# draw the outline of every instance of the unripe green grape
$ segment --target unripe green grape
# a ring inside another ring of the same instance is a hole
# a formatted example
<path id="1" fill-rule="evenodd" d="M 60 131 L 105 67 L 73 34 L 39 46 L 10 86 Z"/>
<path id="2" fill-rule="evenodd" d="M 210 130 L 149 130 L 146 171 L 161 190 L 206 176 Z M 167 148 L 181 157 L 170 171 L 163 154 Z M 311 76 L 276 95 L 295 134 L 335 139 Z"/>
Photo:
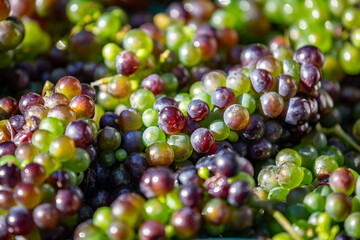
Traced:
<path id="1" fill-rule="evenodd" d="M 299 165 L 303 164 L 302 163 L 302 159 L 299 153 L 298 153 L 294 150 L 289 148 L 285 148 L 278 152 L 275 159 L 276 163 L 277 168 L 278 167 L 284 163 L 287 162 L 293 162 Z"/>
<path id="2" fill-rule="evenodd" d="M 304 175 L 304 173 L 300 165 L 297 164 L 293 162 L 284 162 L 277 170 L 277 180 L 279 184 L 283 187 L 290 189 L 294 188 L 300 185 L 303 179 Z"/>
<path id="3" fill-rule="evenodd" d="M 166 44 L 169 49 L 175 52 L 178 52 L 179 49 L 181 45 L 182 45 L 189 40 L 186 34 L 184 33 L 182 28 L 177 26 L 170 26 L 166 31 L 165 36 L 166 40 Z"/>
<path id="4" fill-rule="evenodd" d="M 350 214 L 345 221 L 344 225 L 345 231 L 350 237 L 358 239 L 359 237 L 360 239 L 360 227 L 359 229 L 360 221 L 360 212 L 356 212 L 351 214 Z"/>
<path id="5" fill-rule="evenodd" d="M 331 218 L 337 222 L 341 222 L 344 221 L 351 212 L 351 199 L 343 193 L 335 192 L 327 196 L 326 201 L 325 210 L 331 217 Z"/>
<path id="6" fill-rule="evenodd" d="M 285 232 L 280 232 L 282 233 L 278 233 L 271 238 L 273 240 L 291 240 L 293 239 L 289 234 Z"/>
<path id="7" fill-rule="evenodd" d="M 242 94 L 249 92 L 249 91 L 251 87 L 250 78 L 244 74 L 242 73 L 236 73 L 238 74 L 233 74 L 228 76 L 226 80 L 226 87 L 232 89 L 236 97 L 237 97 Z"/>
<path id="8" fill-rule="evenodd" d="M 258 175 L 258 183 L 264 190 L 268 191 L 268 192 L 277 187 L 279 187 L 279 184 L 276 177 L 277 171 L 276 166 L 272 165 L 268 165 L 261 169 Z"/>
<path id="9" fill-rule="evenodd" d="M 47 117 L 40 122 L 39 129 L 46 130 L 50 132 L 55 136 L 53 137 L 57 137 L 65 133 L 65 127 L 61 120 L 57 119 L 58 118 Z"/>
<path id="10" fill-rule="evenodd" d="M 115 68 L 115 63 L 116 57 L 122 50 L 117 44 L 113 43 L 107 43 L 102 49 L 102 55 L 105 61 L 105 63 L 109 68 L 114 70 Z"/>
<path id="11" fill-rule="evenodd" d="M 66 13 L 66 14 L 71 23 L 76 23 L 83 20 L 86 16 L 92 16 L 93 14 L 102 12 L 102 5 L 98 2 L 90 1 L 76 0 L 72 0 L 67 4 Z"/>
<path id="12" fill-rule="evenodd" d="M 9 155 L 4 155 L 6 156 L 2 156 L 0 159 L 0 166 L 2 166 L 11 162 L 13 163 L 20 168 L 21 167 L 21 163 L 15 156 Z"/>
<path id="13" fill-rule="evenodd" d="M 164 82 L 164 92 L 169 92 L 176 91 L 178 87 L 178 81 L 176 77 L 172 74 L 170 73 L 166 73 L 161 76 Z"/>
<path id="14" fill-rule="evenodd" d="M 124 49 L 130 51 L 134 52 L 139 59 L 141 60 L 145 60 L 151 53 L 153 49 L 153 42 L 151 38 L 145 33 L 142 31 L 138 29 L 133 29 L 126 33 L 124 37 L 123 42 Z"/>
<path id="15" fill-rule="evenodd" d="M 228 138 L 230 133 L 230 129 L 222 120 L 218 120 L 213 122 L 212 122 L 209 127 L 210 130 L 214 135 L 216 141 L 222 141 Z"/>
<path id="16" fill-rule="evenodd" d="M 247 93 L 244 93 L 237 97 L 236 102 L 245 108 L 246 108 L 250 115 L 251 114 L 256 110 L 256 102 L 255 98 L 251 95 Z"/>
<path id="17" fill-rule="evenodd" d="M 314 172 L 318 177 L 319 175 L 321 176 L 324 174 L 328 174 L 332 172 L 339 167 L 339 166 L 335 159 L 332 157 L 324 155 L 317 157 L 314 164 Z"/>
<path id="18" fill-rule="evenodd" d="M 185 117 L 186 115 L 187 117 L 187 110 L 189 103 L 190 105 L 191 99 L 186 99 L 181 101 L 180 100 L 178 108 L 181 110 Z"/>
<path id="19" fill-rule="evenodd" d="M 322 71 L 324 75 L 323 79 L 330 79 L 333 81 L 340 81 L 344 78 L 345 74 L 339 63 L 338 59 L 334 56 L 328 55 L 326 55 L 324 61 L 323 68 L 322 66 Z M 359 36 L 359 41 L 360 39 L 360 34 Z M 360 43 L 359 46 L 360 48 Z"/>
<path id="20" fill-rule="evenodd" d="M 301 181 L 301 185 L 304 185 L 311 184 L 313 179 L 312 172 L 308 169 L 304 167 L 302 167 L 304 173 L 304 177 L 302 183 Z"/>
<path id="21" fill-rule="evenodd" d="M 96 28 L 94 29 L 94 33 L 96 33 L 101 39 L 105 40 L 110 39 L 114 39 L 116 34 L 121 28 L 121 20 L 114 15 L 109 12 L 105 12 L 101 14 L 101 16 L 97 19 L 96 24 Z"/>
<path id="22" fill-rule="evenodd" d="M 235 16 L 226 10 L 224 9 L 218 9 L 213 13 L 211 18 L 210 20 L 210 24 L 214 27 L 219 29 L 224 28 L 235 28 L 236 22 Z"/>
<path id="23" fill-rule="evenodd" d="M 193 151 L 193 148 L 191 144 L 190 138 L 188 135 L 184 134 L 177 134 L 173 135 L 170 135 L 168 139 L 167 138 L 167 143 L 170 145 L 174 152 L 174 160 L 175 162 L 179 162 L 187 160 L 191 155 Z"/>
<path id="24" fill-rule="evenodd" d="M 156 220 L 160 222 L 165 224 L 168 220 L 170 216 L 170 212 L 167 206 L 161 203 L 159 200 L 155 199 L 149 199 L 144 205 L 144 219 L 147 220 Z"/>
<path id="25" fill-rule="evenodd" d="M 95 210 L 93 217 L 93 224 L 98 227 L 104 231 L 106 231 L 109 226 L 111 223 L 112 222 L 111 213 L 110 207 L 104 206 L 106 207 L 101 207 Z"/>
<path id="26" fill-rule="evenodd" d="M 284 202 L 286 202 L 286 198 L 289 192 L 289 189 L 282 187 L 276 187 L 272 189 L 271 189 L 268 194 L 268 199 L 271 200 L 278 200 Z"/>
<path id="27" fill-rule="evenodd" d="M 75 144 L 74 140 L 67 136 L 59 136 L 53 140 L 50 146 L 49 151 L 50 154 L 55 157 L 55 159 L 61 162 L 67 161 L 74 157 L 75 157 L 76 151 Z"/>
<path id="28" fill-rule="evenodd" d="M 39 151 L 44 152 L 50 151 L 49 150 L 50 145 L 54 138 L 54 136 L 51 132 L 46 130 L 39 129 L 33 133 L 32 138 L 32 142 L 35 147 L 39 149 Z"/>
<path id="29" fill-rule="evenodd" d="M 201 58 L 201 52 L 200 48 L 196 47 L 191 43 L 184 43 L 179 49 L 179 54 L 178 52 L 180 62 L 184 64 L 185 66 L 190 67 L 197 65 L 200 62 Z"/>
<path id="30" fill-rule="evenodd" d="M 136 109 L 142 112 L 149 108 L 152 108 L 155 101 L 155 97 L 153 93 L 150 91 L 146 89 L 138 89 L 138 90 L 132 93 L 130 97 L 130 103 L 131 107 Z"/>
<path id="31" fill-rule="evenodd" d="M 153 143 L 157 141 L 165 141 L 166 137 L 164 132 L 159 128 L 155 126 L 151 126 L 151 127 L 146 128 L 144 132 L 143 133 L 142 137 L 144 145 L 147 147 Z"/>
<path id="32" fill-rule="evenodd" d="M 45 168 L 46 173 L 46 177 L 48 177 L 52 173 L 60 168 L 61 166 L 60 162 L 56 161 L 56 160 L 50 153 L 46 152 L 42 152 L 35 156 L 34 161 L 34 162 L 39 164 Z"/>
<path id="33" fill-rule="evenodd" d="M 315 147 L 310 144 L 300 144 L 294 147 L 294 149 L 300 154 L 302 161 L 302 166 L 303 166 L 309 169 L 312 169 L 316 158 L 318 157 L 318 152 Z"/>
<path id="34" fill-rule="evenodd" d="M 126 151 L 125 150 L 120 148 L 121 149 L 118 149 L 115 153 L 115 157 L 117 161 L 122 162 L 126 160 L 127 156 L 128 156 Z"/>
<path id="35" fill-rule="evenodd" d="M 189 95 L 191 94 L 185 93 L 179 93 L 175 95 L 174 100 L 179 103 L 184 100 L 190 100 L 193 98 Z"/>
<path id="36" fill-rule="evenodd" d="M 120 100 L 114 97 L 110 94 L 106 92 L 99 91 L 99 92 L 97 95 L 97 105 L 101 106 L 103 109 L 107 110 L 112 111 L 117 107 L 120 102 Z M 95 109 L 95 115 L 96 113 L 96 107 Z"/>
<path id="37" fill-rule="evenodd" d="M 72 158 L 64 163 L 63 164 L 63 168 L 65 168 L 75 172 L 75 173 L 79 173 L 84 171 L 89 167 L 91 160 L 89 155 L 87 151 L 81 148 L 76 148 L 76 153 L 75 157 Z"/>
<path id="38" fill-rule="evenodd" d="M 343 12 L 341 21 L 343 25 L 344 25 L 346 29 L 350 30 L 352 29 L 360 26 L 360 10 L 356 8 L 352 7 L 350 7 Z"/>
<path id="39" fill-rule="evenodd" d="M 348 74 L 355 75 L 360 73 L 360 65 L 356 63 L 360 62 L 360 49 L 358 49 L 348 42 L 345 42 L 344 46 L 342 48 L 339 53 L 339 60 L 340 64 L 344 71 Z"/>
<path id="40" fill-rule="evenodd" d="M 342 166 L 344 163 L 344 158 L 343 154 L 339 148 L 335 146 L 328 146 L 319 150 L 319 155 L 325 155 L 333 157 L 337 162 L 339 166 Z"/>
<path id="41" fill-rule="evenodd" d="M 151 108 L 149 108 L 145 110 L 142 115 L 143 124 L 147 127 L 153 126 L 157 126 L 158 125 L 157 120 L 158 114 L 159 112 Z"/>
<path id="42" fill-rule="evenodd" d="M 287 60 L 283 60 L 283 73 L 287 75 L 289 75 L 295 78 L 295 79 L 299 84 L 300 80 L 300 64 L 295 61 L 291 59 L 285 59 Z"/>
<path id="43" fill-rule="evenodd" d="M 229 135 L 227 139 L 229 142 L 237 142 L 239 138 L 239 136 L 237 132 L 235 131 L 230 131 Z"/>
<path id="44" fill-rule="evenodd" d="M 310 213 L 319 212 L 320 212 L 324 211 L 325 207 L 325 198 L 318 193 L 316 192 L 309 192 L 305 197 L 303 203 Z"/>
<path id="45" fill-rule="evenodd" d="M 360 28 L 357 28 L 353 30 L 350 37 L 351 41 L 355 47 L 360 48 Z"/>
<path id="46" fill-rule="evenodd" d="M 204 93 L 204 88 L 203 90 L 202 82 L 200 81 L 196 81 L 198 82 L 193 83 L 190 88 L 189 92 L 191 97 L 193 97 L 197 95 L 197 94 Z"/>

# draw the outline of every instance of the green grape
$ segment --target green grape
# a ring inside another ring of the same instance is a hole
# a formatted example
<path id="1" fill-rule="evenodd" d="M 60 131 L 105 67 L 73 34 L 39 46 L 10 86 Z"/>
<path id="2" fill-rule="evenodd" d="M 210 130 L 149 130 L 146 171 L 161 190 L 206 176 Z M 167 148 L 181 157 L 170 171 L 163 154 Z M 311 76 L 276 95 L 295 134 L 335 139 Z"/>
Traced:
<path id="1" fill-rule="evenodd" d="M 65 170 L 66 172 L 69 176 L 69 182 L 71 186 L 76 186 L 76 185 L 78 181 L 76 173 L 70 170 L 67 169 Z"/>
<path id="2" fill-rule="evenodd" d="M 139 29 L 133 29 L 126 33 L 124 37 L 123 42 L 124 49 L 130 51 L 134 52 L 139 59 L 141 60 L 145 60 L 151 53 L 153 49 L 153 42 L 151 38 L 145 33 Z"/>
<path id="3" fill-rule="evenodd" d="M 225 122 L 221 120 L 217 120 L 213 122 L 212 122 L 209 127 L 210 130 L 214 135 L 216 141 L 222 141 L 228 138 L 230 134 L 230 128 L 224 123 Z"/>
<path id="4" fill-rule="evenodd" d="M 72 0 L 68 2 L 66 9 L 66 14 L 70 22 L 74 23 L 74 24 L 78 22 L 83 20 L 87 16 L 91 16 L 101 12 L 102 10 L 102 5 L 98 2 L 94 1 L 80 0 Z"/>
<path id="5" fill-rule="evenodd" d="M 180 62 L 184 64 L 185 66 L 190 67 L 197 65 L 200 62 L 201 58 L 202 57 L 200 48 L 196 47 L 191 43 L 184 43 L 179 49 L 179 58 Z"/>
<path id="6" fill-rule="evenodd" d="M 263 10 L 265 14 L 271 21 L 272 22 L 277 23 L 279 24 L 284 23 L 285 19 L 284 20 L 282 9 L 283 5 L 284 5 L 282 0 L 267 0 L 264 5 L 263 8 Z"/>
<path id="7" fill-rule="evenodd" d="M 168 139 L 167 138 L 167 143 L 170 145 L 174 152 L 174 160 L 175 162 L 179 162 L 187 160 L 191 155 L 193 151 L 193 148 L 191 144 L 190 138 L 188 135 L 184 134 L 177 134 L 173 135 L 170 135 Z"/>
<path id="8" fill-rule="evenodd" d="M 0 158 L 0 166 L 2 166 L 11 162 L 12 163 L 19 167 L 20 169 L 22 164 L 15 156 L 9 155 L 5 155 Z"/>
<path id="9" fill-rule="evenodd" d="M 94 30 L 95 34 L 104 40 L 111 39 L 113 39 L 118 31 L 121 29 L 121 20 L 115 15 L 109 12 L 105 12 L 101 14 L 101 16 L 97 19 L 96 23 L 96 26 Z"/>
<path id="10" fill-rule="evenodd" d="M 167 223 L 170 216 L 170 212 L 167 206 L 161 203 L 159 200 L 155 199 L 149 199 L 144 205 L 144 219 L 147 220 L 156 220 L 164 224 Z"/>
<path id="11" fill-rule="evenodd" d="M 111 214 L 111 210 L 110 207 L 104 206 L 106 207 L 101 207 L 95 210 L 93 217 L 93 224 L 97 227 L 98 227 L 104 231 L 106 231 L 109 226 L 112 222 Z"/>
<path id="12" fill-rule="evenodd" d="M 41 38 L 44 36 L 43 32 L 41 28 L 35 21 L 27 20 L 28 21 L 24 21 L 25 34 L 21 43 L 21 47 L 23 52 L 30 54 L 39 53 L 41 48 L 41 44 L 43 39 Z"/>
<path id="13" fill-rule="evenodd" d="M 94 134 L 94 138 L 95 138 L 99 130 L 99 128 L 97 124 L 93 119 L 87 118 L 83 118 L 79 119 L 79 120 L 83 121 L 91 126 L 92 129 Z"/>
<path id="14" fill-rule="evenodd" d="M 321 132 L 317 131 L 314 131 L 312 132 L 301 139 L 301 143 L 304 144 L 309 144 L 313 145 L 316 149 L 320 149 L 326 147 L 327 145 L 327 139 L 325 134 Z"/>
<path id="15" fill-rule="evenodd" d="M 268 165 L 261 169 L 258 175 L 258 184 L 265 190 L 269 192 L 270 191 L 274 188 L 279 186 L 279 184 L 277 180 L 276 175 L 277 170 L 276 166 L 272 165 Z"/>
<path id="16" fill-rule="evenodd" d="M 345 9 L 347 4 L 347 1 L 337 0 L 332 0 L 328 2 L 329 4 L 329 9 L 331 13 L 337 17 L 341 17 L 341 16 Z"/>
<path id="17" fill-rule="evenodd" d="M 232 89 L 236 97 L 237 97 L 242 94 L 249 92 L 249 91 L 251 87 L 250 78 L 244 74 L 242 73 L 238 73 L 236 74 L 232 74 L 227 77 L 226 82 L 226 87 Z"/>
<path id="18" fill-rule="evenodd" d="M 210 177 L 210 170 L 209 172 L 208 168 L 204 167 L 200 167 L 197 173 L 198 173 L 199 177 L 206 180 L 207 179 Z"/>
<path id="19" fill-rule="evenodd" d="M 60 120 L 56 118 L 48 117 L 46 118 L 45 118 L 40 122 L 39 129 L 46 130 L 52 133 L 54 137 L 57 137 L 65 133 L 65 127 L 61 120 Z"/>
<path id="20" fill-rule="evenodd" d="M 249 114 L 253 114 L 256 109 L 256 102 L 255 98 L 251 95 L 247 93 L 244 93 L 237 97 L 236 102 L 248 110 Z"/>
<path id="21" fill-rule="evenodd" d="M 87 151 L 81 148 L 76 148 L 76 156 L 67 161 L 62 164 L 63 168 L 68 169 L 76 173 L 79 173 L 84 171 L 89 167 L 91 160 L 89 155 Z"/>
<path id="22" fill-rule="evenodd" d="M 307 0 L 305 4 L 304 3 L 305 8 L 304 10 L 308 12 L 310 14 L 311 20 L 321 23 L 324 22 L 329 19 L 329 9 L 327 1 L 321 0 Z"/>
<path id="23" fill-rule="evenodd" d="M 155 97 L 153 93 L 150 91 L 146 89 L 138 89 L 138 90 L 132 93 L 130 97 L 130 103 L 131 107 L 136 109 L 142 112 L 149 108 L 152 108 L 155 101 Z"/>
<path id="24" fill-rule="evenodd" d="M 334 158 L 329 156 L 323 155 L 318 157 L 317 157 L 314 164 L 314 173 L 318 176 L 320 176 L 324 174 L 326 175 L 332 172 L 339 167 L 338 164 Z"/>
<path id="25" fill-rule="evenodd" d="M 329 186 L 327 185 L 322 185 L 320 186 L 313 191 L 320 193 L 321 196 L 326 197 L 331 193 L 333 192 Z"/>
<path id="26" fill-rule="evenodd" d="M 293 22 L 294 22 L 300 18 L 300 14 L 302 14 L 303 7 L 302 3 L 296 0 L 286 0 L 285 2 L 281 2 L 281 12 L 282 18 L 285 23 L 290 24 Z"/>
<path id="27" fill-rule="evenodd" d="M 350 38 L 351 41 L 355 47 L 360 48 L 360 28 L 356 28 L 356 29 L 352 31 Z"/>
<path id="28" fill-rule="evenodd" d="M 358 49 L 348 42 L 345 42 L 345 43 L 340 51 L 338 56 L 340 64 L 345 73 L 352 75 L 355 75 L 360 73 L 360 65 L 356 63 L 360 62 L 360 49 Z"/>
<path id="29" fill-rule="evenodd" d="M 302 160 L 301 155 L 294 150 L 289 148 L 285 148 L 278 152 L 275 159 L 276 163 L 277 168 L 278 167 L 284 163 L 287 162 L 293 162 L 299 165 L 303 164 L 302 163 Z"/>
<path id="30" fill-rule="evenodd" d="M 312 169 L 316 158 L 318 157 L 318 152 L 315 147 L 310 144 L 300 144 L 294 147 L 294 149 L 300 154 L 302 161 L 302 166 L 303 166 L 309 169 Z"/>
<path id="31" fill-rule="evenodd" d="M 49 149 L 50 145 L 54 138 L 53 134 L 50 131 L 39 129 L 33 133 L 32 138 L 32 143 L 35 147 L 39 149 L 40 152 L 45 152 L 49 151 Z"/>
<path id="32" fill-rule="evenodd" d="M 325 30 L 323 26 L 320 26 L 316 24 L 312 24 L 306 32 L 307 36 L 306 41 L 307 39 L 307 45 L 314 45 L 318 47 L 321 51 L 325 53 L 330 51 L 332 48 L 333 42 L 332 37 L 332 33 L 328 31 Z"/>
<path id="33" fill-rule="evenodd" d="M 282 61 L 283 65 L 282 67 L 283 69 L 283 73 L 292 76 L 299 84 L 300 80 L 300 64 L 295 61 L 291 59 L 287 59 Z"/>
<path id="34" fill-rule="evenodd" d="M 187 117 L 187 110 L 189 103 L 190 105 L 191 99 L 185 99 L 181 101 L 180 102 L 178 108 L 181 110 L 185 117 L 186 115 Z"/>
<path id="35" fill-rule="evenodd" d="M 230 131 L 229 135 L 227 139 L 229 142 L 233 142 L 233 143 L 238 141 L 239 140 L 239 136 L 237 132 L 233 131 Z"/>
<path id="36" fill-rule="evenodd" d="M 170 193 L 166 194 L 165 198 L 166 200 L 166 206 L 171 210 L 177 210 L 183 207 L 181 202 L 179 198 L 179 192 L 180 188 L 178 187 L 179 188 L 174 188 Z"/>
<path id="37" fill-rule="evenodd" d="M 104 109 L 109 111 L 113 111 L 119 104 L 120 102 L 120 100 L 112 96 L 110 93 L 99 91 L 99 92 L 96 99 L 97 99 L 97 105 L 101 106 Z M 100 110 L 101 109 L 97 109 L 95 105 L 95 117 L 96 115 L 96 110 Z M 97 118 L 94 117 L 95 121 L 96 121 Z"/>
<path id="38" fill-rule="evenodd" d="M 360 239 L 360 230 L 359 226 L 360 222 L 360 212 L 356 212 L 349 215 L 346 219 L 344 225 L 345 231 L 350 237 L 358 239 L 359 237 Z"/>
<path id="39" fill-rule="evenodd" d="M 223 9 L 217 9 L 212 15 L 210 20 L 210 24 L 214 27 L 220 29 L 225 28 L 229 28 L 233 29 L 236 25 L 236 19 L 234 15 L 227 11 Z"/>
<path id="40" fill-rule="evenodd" d="M 351 212 L 351 207 L 352 207 L 351 203 L 351 199 L 343 193 L 336 192 L 332 192 L 334 193 L 329 194 L 326 199 L 325 211 L 331 216 L 331 218 L 337 222 L 341 222 L 344 221 Z"/>
<path id="41" fill-rule="evenodd" d="M 360 26 L 360 10 L 357 8 L 352 7 L 347 9 L 343 12 L 343 13 L 341 21 L 344 26 L 349 30 Z"/>
<path id="42" fill-rule="evenodd" d="M 310 213 L 319 212 L 320 212 L 324 211 L 325 207 L 325 199 L 320 193 L 316 192 L 311 192 L 306 195 L 303 202 L 305 206 Z"/>
<path id="43" fill-rule="evenodd" d="M 351 199 L 352 205 L 351 203 L 352 207 L 351 210 L 352 214 L 354 212 L 360 212 L 360 196 L 357 195 L 355 196 Z"/>
<path id="44" fill-rule="evenodd" d="M 191 100 L 195 100 L 197 99 L 201 100 L 205 102 L 209 105 L 210 111 L 212 111 L 214 107 L 214 106 L 211 101 L 211 95 L 208 94 L 204 92 L 198 94 L 192 97 L 194 98 Z"/>
<path id="45" fill-rule="evenodd" d="M 155 126 L 151 126 L 151 127 L 146 128 L 142 136 L 143 142 L 146 147 L 150 146 L 151 144 L 157 141 L 165 141 L 166 137 L 164 132 L 159 128 Z"/>
<path id="46" fill-rule="evenodd" d="M 178 52 L 179 49 L 181 45 L 182 45 L 189 40 L 186 34 L 184 33 L 182 28 L 178 26 L 170 26 L 166 31 L 165 36 L 166 40 L 166 44 L 169 49 L 175 52 Z"/>
<path id="47" fill-rule="evenodd" d="M 339 63 L 338 59 L 334 56 L 328 55 L 326 55 L 324 61 L 323 68 L 322 66 L 322 71 L 324 75 L 323 78 L 326 79 L 331 79 L 332 81 L 336 81 L 338 82 L 342 80 L 344 78 L 345 74 Z"/>
<path id="48" fill-rule="evenodd" d="M 197 94 L 204 93 L 204 88 L 203 90 L 202 82 L 200 81 L 196 81 L 198 82 L 193 83 L 190 88 L 189 92 L 191 97 L 193 97 L 197 95 Z"/>
<path id="49" fill-rule="evenodd" d="M 179 93 L 175 95 L 174 100 L 179 103 L 182 101 L 187 100 L 191 100 L 192 98 L 190 94 L 188 93 Z"/>
<path id="50" fill-rule="evenodd" d="M 157 120 L 159 112 L 151 108 L 149 108 L 145 110 L 142 115 L 142 118 L 144 126 L 148 127 L 152 126 L 156 126 L 158 125 Z"/>
<path id="51" fill-rule="evenodd" d="M 161 76 L 164 82 L 164 91 L 167 92 L 172 92 L 177 90 L 178 86 L 179 85 L 178 80 L 174 75 L 170 73 L 166 73 Z"/>
<path id="52" fill-rule="evenodd" d="M 247 173 L 245 172 L 239 172 L 238 174 L 230 178 L 228 178 L 228 181 L 231 185 L 234 182 L 239 180 L 247 182 L 251 187 L 252 188 L 256 187 L 255 186 L 255 182 L 254 178 Z"/>
<path id="53" fill-rule="evenodd" d="M 354 123 L 353 128 L 353 133 L 355 137 L 359 140 L 360 140 L 360 119 L 359 119 Z"/>
<path id="54" fill-rule="evenodd" d="M 291 189 L 296 187 L 300 185 L 303 180 L 304 176 L 304 174 L 303 170 L 300 165 L 297 164 L 293 162 L 286 162 L 279 166 L 277 170 L 277 180 L 279 184 L 283 187 Z"/>
<path id="55" fill-rule="evenodd" d="M 284 202 L 286 202 L 286 198 L 289 192 L 289 189 L 282 187 L 276 187 L 272 189 L 271 189 L 268 194 L 268 199 L 271 200 L 278 200 Z"/>
<path id="56" fill-rule="evenodd" d="M 292 226 L 294 230 L 300 237 L 305 238 L 309 237 L 309 234 L 311 234 L 309 230 L 312 228 L 310 224 L 305 220 L 303 219 L 301 219 L 292 224 Z M 312 235 L 314 235 L 313 233 Z"/>
<path id="57" fill-rule="evenodd" d="M 61 162 L 63 162 L 67 161 L 76 156 L 76 151 L 75 144 L 74 140 L 67 136 L 60 136 L 56 138 L 52 141 L 52 142 L 49 149 L 49 153 L 57 160 Z"/>
<path id="58" fill-rule="evenodd" d="M 319 150 L 319 155 L 325 155 L 333 157 L 335 159 L 339 166 L 342 166 L 344 163 L 344 157 L 341 151 L 338 147 L 332 146 L 328 146 Z"/>
<path id="59" fill-rule="evenodd" d="M 44 183 L 41 187 L 42 196 L 41 203 L 49 202 L 51 203 L 55 196 L 56 192 L 53 186 L 47 183 Z"/>
<path id="60" fill-rule="evenodd" d="M 122 162 L 126 160 L 127 156 L 128 156 L 126 151 L 125 150 L 120 148 L 121 149 L 116 150 L 115 155 L 116 160 L 120 162 Z"/>
<path id="61" fill-rule="evenodd" d="M 106 167 L 109 167 L 115 164 L 116 161 L 115 154 L 114 152 L 101 152 L 98 161 L 99 159 L 99 164 Z"/>
<path id="62" fill-rule="evenodd" d="M 305 185 L 310 184 L 312 183 L 313 177 L 312 172 L 308 169 L 304 167 L 302 167 L 304 173 L 304 177 L 302 182 L 301 185 Z"/>
<path id="63" fill-rule="evenodd" d="M 301 219 L 303 219 L 305 220 L 309 218 L 310 214 L 304 204 L 294 204 L 296 205 L 292 205 L 287 208 L 284 213 L 284 216 L 287 217 L 290 222 L 295 222 Z"/>
<path id="64" fill-rule="evenodd" d="M 117 56 L 122 50 L 117 44 L 113 43 L 107 43 L 102 49 L 102 55 L 105 61 L 105 63 L 110 69 L 115 70 L 115 61 Z"/>

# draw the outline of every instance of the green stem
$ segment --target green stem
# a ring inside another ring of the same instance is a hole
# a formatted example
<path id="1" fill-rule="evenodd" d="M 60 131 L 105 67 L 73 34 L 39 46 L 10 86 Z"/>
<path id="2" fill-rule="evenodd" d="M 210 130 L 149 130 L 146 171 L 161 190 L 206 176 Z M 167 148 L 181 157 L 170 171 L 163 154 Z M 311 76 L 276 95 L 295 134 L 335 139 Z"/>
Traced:
<path id="1" fill-rule="evenodd" d="M 101 85 L 110 83 L 117 75 L 113 76 L 103 78 L 96 80 L 90 84 L 92 85 L 90 86 L 99 86 Z"/>
<path id="2" fill-rule="evenodd" d="M 289 233 L 292 238 L 296 240 L 303 240 L 303 238 L 298 235 L 292 227 L 291 223 L 289 222 L 285 216 L 278 211 L 274 211 L 272 214 L 272 215 L 275 219 L 284 229 L 285 230 Z"/>
<path id="3" fill-rule="evenodd" d="M 345 132 L 339 124 L 338 124 L 331 128 L 323 128 L 319 123 L 316 127 L 317 129 L 327 135 L 333 135 L 337 137 L 347 144 L 355 150 L 359 152 L 360 152 L 360 146 Z"/>

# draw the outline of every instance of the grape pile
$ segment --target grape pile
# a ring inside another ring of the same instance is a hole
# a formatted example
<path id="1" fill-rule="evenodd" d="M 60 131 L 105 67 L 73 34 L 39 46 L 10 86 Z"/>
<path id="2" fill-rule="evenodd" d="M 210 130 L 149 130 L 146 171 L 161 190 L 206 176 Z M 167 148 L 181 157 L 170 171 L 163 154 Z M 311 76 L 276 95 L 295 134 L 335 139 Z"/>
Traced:
<path id="1" fill-rule="evenodd" d="M 3 84 L 0 101 L 0 239 L 74 239 L 78 240 L 159 239 L 173 239 L 238 237 L 276 240 L 303 239 L 335 240 L 360 238 L 360 179 L 360 89 L 354 78 L 344 74 L 357 74 L 357 2 L 348 0 L 345 7 L 334 7 L 341 1 L 285 1 L 225 1 L 193 0 L 169 3 L 163 13 L 153 9 L 162 4 L 148 1 L 44 0 L 0 0 L 0 80 Z M 269 32 L 272 27 L 280 30 L 289 29 L 284 36 Z M 329 16 L 336 16 L 332 22 L 328 21 Z M 350 45 L 353 50 L 345 56 Z"/>

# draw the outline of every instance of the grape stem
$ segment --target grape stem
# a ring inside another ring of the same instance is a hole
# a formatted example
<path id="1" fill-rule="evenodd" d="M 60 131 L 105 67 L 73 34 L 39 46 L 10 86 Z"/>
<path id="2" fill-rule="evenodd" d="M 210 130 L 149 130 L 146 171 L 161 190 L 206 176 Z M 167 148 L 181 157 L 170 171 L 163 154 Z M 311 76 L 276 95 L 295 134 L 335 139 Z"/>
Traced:
<path id="1" fill-rule="evenodd" d="M 339 138 L 345 143 L 347 144 L 355 150 L 359 152 L 360 152 L 360 147 L 342 128 L 339 124 L 338 124 L 333 127 L 329 128 L 324 128 L 319 124 L 317 124 L 316 128 L 317 130 L 322 132 L 327 135 L 333 135 Z"/>
<path id="2" fill-rule="evenodd" d="M 288 232 L 291 237 L 295 240 L 303 240 L 303 238 L 299 236 L 293 228 L 291 224 L 287 218 L 280 212 L 276 210 L 273 209 L 274 204 L 278 201 L 270 200 L 272 201 L 266 201 L 262 202 L 258 201 L 250 203 L 251 206 L 257 208 L 262 208 L 264 209 L 272 215 L 275 220 L 279 223 L 286 232 Z"/>
<path id="3" fill-rule="evenodd" d="M 103 78 L 96 80 L 93 82 L 91 84 L 92 87 L 96 86 L 100 86 L 101 85 L 110 83 L 117 75 L 113 76 Z"/>

